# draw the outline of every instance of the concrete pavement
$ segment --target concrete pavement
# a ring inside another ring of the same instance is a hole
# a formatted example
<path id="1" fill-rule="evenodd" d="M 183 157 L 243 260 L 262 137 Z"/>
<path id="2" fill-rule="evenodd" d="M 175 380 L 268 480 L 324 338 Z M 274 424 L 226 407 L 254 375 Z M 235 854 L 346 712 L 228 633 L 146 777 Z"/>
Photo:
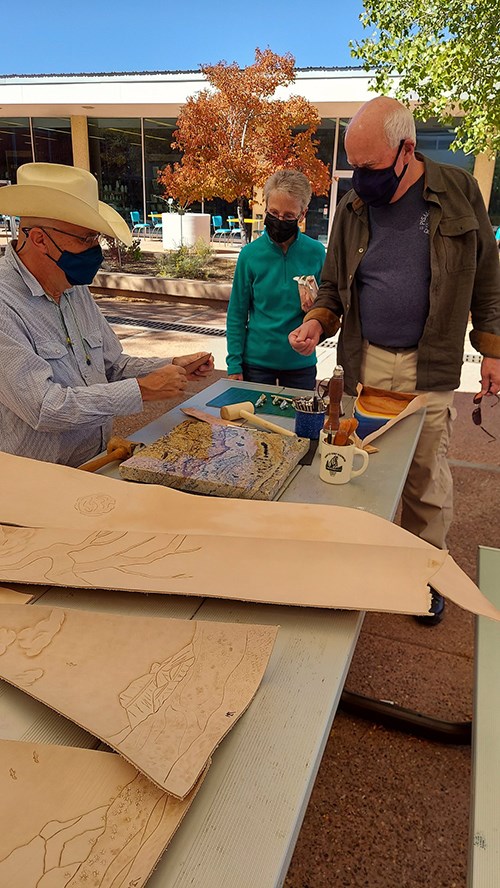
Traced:
<path id="1" fill-rule="evenodd" d="M 227 306 L 211 308 L 194 304 L 141 301 L 111 299 L 97 296 L 96 301 L 105 315 L 117 319 L 114 326 L 134 354 L 146 354 L 152 344 L 160 349 L 159 354 L 174 355 L 194 351 L 205 349 L 213 353 L 216 370 L 226 370 L 226 337 L 190 331 L 191 327 L 206 327 L 218 332 L 225 330 Z M 464 342 L 464 361 L 459 391 L 474 392 L 478 390 L 480 355 L 474 350 L 467 336 Z M 336 336 L 317 348 L 318 362 L 318 379 L 331 377 L 336 361 Z M 177 330 L 155 330 L 151 327 L 141 327 L 141 319 L 147 323 L 174 323 L 186 329 Z M 132 325 L 119 325 L 119 317 L 137 321 Z"/>

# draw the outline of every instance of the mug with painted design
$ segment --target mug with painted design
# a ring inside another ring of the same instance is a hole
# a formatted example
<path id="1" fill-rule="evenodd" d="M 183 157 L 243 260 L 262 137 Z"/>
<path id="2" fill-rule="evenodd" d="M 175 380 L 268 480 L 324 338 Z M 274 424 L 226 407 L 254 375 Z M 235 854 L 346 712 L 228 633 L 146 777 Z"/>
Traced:
<path id="1" fill-rule="evenodd" d="M 328 433 L 322 432 L 320 447 L 320 466 L 319 477 L 324 482 L 337 485 L 347 483 L 363 474 L 368 467 L 369 457 L 367 452 L 358 448 L 350 441 L 343 445 L 336 445 L 328 442 Z M 358 468 L 354 468 L 354 460 L 362 459 Z"/>

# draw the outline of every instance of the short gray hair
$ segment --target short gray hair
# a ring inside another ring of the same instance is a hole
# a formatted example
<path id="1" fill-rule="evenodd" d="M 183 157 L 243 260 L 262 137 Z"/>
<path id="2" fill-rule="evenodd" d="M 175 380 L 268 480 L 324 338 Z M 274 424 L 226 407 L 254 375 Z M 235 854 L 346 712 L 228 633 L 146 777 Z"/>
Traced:
<path id="1" fill-rule="evenodd" d="M 263 189 L 266 206 L 271 192 L 276 191 L 286 193 L 298 200 L 302 209 L 306 208 L 311 200 L 312 190 L 310 182 L 302 172 L 292 169 L 284 169 L 276 171 L 266 181 Z"/>
<path id="2" fill-rule="evenodd" d="M 384 133 L 387 141 L 390 147 L 394 148 L 398 147 L 402 140 L 408 139 L 416 143 L 416 128 L 414 119 L 411 111 L 405 106 L 400 104 L 386 116 L 383 122 Z"/>

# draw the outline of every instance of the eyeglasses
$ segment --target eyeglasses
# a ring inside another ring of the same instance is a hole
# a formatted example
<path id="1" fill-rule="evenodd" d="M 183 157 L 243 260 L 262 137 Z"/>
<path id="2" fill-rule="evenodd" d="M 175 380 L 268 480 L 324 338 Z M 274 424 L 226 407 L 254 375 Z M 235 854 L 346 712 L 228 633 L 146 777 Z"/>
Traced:
<path id="1" fill-rule="evenodd" d="M 101 235 L 99 233 L 82 236 L 51 226 L 34 226 L 30 227 L 23 227 L 23 233 L 27 236 L 28 232 L 34 228 L 40 228 L 43 232 L 46 229 L 58 232 L 70 237 L 78 240 L 83 243 L 88 247 L 96 246 L 99 242 Z"/>
<path id="2" fill-rule="evenodd" d="M 270 211 L 267 211 L 270 216 L 281 221 L 293 222 L 298 221 L 299 217 L 295 216 L 293 213 L 277 214 Z"/>
<path id="3" fill-rule="evenodd" d="M 474 424 L 478 426 L 487 434 L 490 439 L 490 442 L 496 440 L 496 436 L 487 431 L 482 424 L 482 414 L 481 403 L 484 396 L 480 393 L 473 396 L 473 403 L 476 405 L 472 413 L 472 420 Z M 489 407 L 494 407 L 500 401 L 499 395 L 492 393 L 488 393 L 496 399 Z"/>

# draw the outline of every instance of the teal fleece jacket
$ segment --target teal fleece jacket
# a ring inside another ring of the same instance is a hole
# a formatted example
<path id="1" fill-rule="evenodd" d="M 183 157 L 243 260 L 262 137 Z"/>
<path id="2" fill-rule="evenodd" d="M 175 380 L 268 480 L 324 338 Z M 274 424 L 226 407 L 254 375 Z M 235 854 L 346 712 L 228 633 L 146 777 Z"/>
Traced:
<path id="1" fill-rule="evenodd" d="M 301 307 L 297 283 L 293 278 L 300 275 L 314 275 L 319 285 L 326 250 L 321 243 L 299 232 L 297 238 L 288 248 L 286 254 L 264 231 L 260 237 L 242 249 L 236 266 L 227 316 L 227 369 L 229 374 L 242 373 L 242 363 L 271 369 L 292 370 L 312 366 L 316 363 L 315 353 L 309 356 L 302 356 L 292 349 L 288 341 L 288 334 L 302 323 L 304 315 Z"/>

